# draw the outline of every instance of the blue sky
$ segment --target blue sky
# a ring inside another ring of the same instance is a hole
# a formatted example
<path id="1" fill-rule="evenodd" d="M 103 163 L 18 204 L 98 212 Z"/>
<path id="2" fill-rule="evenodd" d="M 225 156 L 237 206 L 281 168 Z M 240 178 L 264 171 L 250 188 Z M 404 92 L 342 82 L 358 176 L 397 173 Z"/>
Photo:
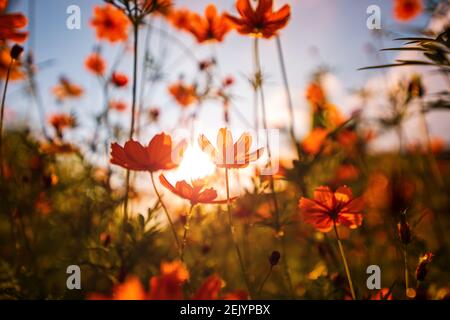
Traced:
<path id="1" fill-rule="evenodd" d="M 374 76 L 376 72 L 360 72 L 356 68 L 377 63 L 367 53 L 365 49 L 369 43 L 378 48 L 380 44 L 374 40 L 373 32 L 366 27 L 366 7 L 375 4 L 381 7 L 383 28 L 407 31 L 406 27 L 395 23 L 392 18 L 392 1 L 360 0 L 281 0 L 275 2 L 277 6 L 287 2 L 291 4 L 293 15 L 288 26 L 282 33 L 282 38 L 287 66 L 298 119 L 299 134 L 304 134 L 308 128 L 306 120 L 308 111 L 304 97 L 304 90 L 310 78 L 311 73 L 320 65 L 325 64 L 333 70 L 335 76 L 333 80 L 337 89 L 334 102 L 347 112 L 351 112 L 351 107 L 344 105 L 346 100 L 342 96 L 348 90 L 361 87 L 368 78 Z M 60 110 L 64 108 L 74 110 L 89 127 L 88 115 L 96 114 L 101 109 L 102 99 L 98 84 L 95 78 L 85 72 L 83 65 L 85 57 L 91 52 L 96 42 L 94 32 L 89 25 L 94 5 L 103 3 L 99 0 L 40 0 L 36 5 L 35 28 L 33 34 L 37 62 L 53 61 L 39 72 L 40 85 L 48 112 Z M 160 21 L 154 21 L 155 25 L 173 34 L 189 47 L 193 48 L 195 55 L 200 59 L 209 58 L 213 53 L 217 53 L 221 71 L 225 75 L 232 75 L 238 80 L 234 92 L 238 98 L 234 103 L 252 124 L 252 93 L 244 76 L 252 73 L 252 43 L 250 39 L 233 33 L 226 38 L 225 42 L 214 46 L 194 46 L 194 40 L 188 35 L 182 34 Z M 176 46 L 168 44 L 167 61 L 179 61 L 169 70 L 165 70 L 166 78 L 163 83 L 145 95 L 145 103 L 161 107 L 163 122 L 162 129 L 170 128 L 178 111 L 176 106 L 167 95 L 166 85 L 179 77 L 182 72 L 189 81 L 196 67 L 189 59 L 176 60 L 180 53 Z M 284 120 L 283 116 L 286 112 L 281 93 L 281 81 L 275 43 L 271 41 L 262 41 L 261 51 L 264 72 L 269 77 L 266 85 L 269 113 L 275 122 Z M 61 75 L 65 75 L 75 82 L 82 85 L 86 91 L 85 97 L 81 100 L 62 107 L 57 105 L 49 92 Z M 220 105 L 212 103 L 205 106 L 202 113 L 201 126 L 217 127 L 221 125 L 222 113 Z M 81 30 L 67 30 L 66 25 L 66 8 L 71 5 L 77 5 L 81 8 L 82 26 Z M 22 93 L 17 88 L 10 99 L 14 101 L 15 113 L 30 115 L 28 100 L 23 99 Z M 174 3 L 200 12 L 212 0 L 179 0 Z M 103 53 L 109 60 L 114 58 L 121 46 L 104 44 Z M 220 9 L 234 11 L 234 0 L 213 1 Z M 12 9 L 28 12 L 30 0 L 17 0 Z M 119 70 L 131 74 L 131 58 L 129 53 L 122 61 Z M 161 47 L 155 30 L 151 45 L 157 53 Z M 427 22 L 427 18 L 422 16 L 408 26 L 424 26 Z M 129 91 L 116 94 L 118 98 L 129 99 Z M 384 40 L 383 46 L 391 45 L 390 41 Z M 245 126 L 236 119 L 235 125 Z M 388 60 L 395 56 L 386 56 Z"/>

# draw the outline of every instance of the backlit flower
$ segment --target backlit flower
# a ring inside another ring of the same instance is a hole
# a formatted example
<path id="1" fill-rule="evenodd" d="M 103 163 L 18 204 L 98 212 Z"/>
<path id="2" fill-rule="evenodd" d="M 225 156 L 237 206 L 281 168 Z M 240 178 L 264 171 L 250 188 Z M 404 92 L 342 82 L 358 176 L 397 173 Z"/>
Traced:
<path id="1" fill-rule="evenodd" d="M 106 40 L 112 43 L 123 41 L 127 39 L 128 35 L 128 31 L 130 23 L 128 17 L 120 10 L 109 4 L 102 6 L 96 6 L 94 9 L 94 16 L 91 21 L 91 25 L 96 29 L 96 35 L 99 40 Z"/>
<path id="2" fill-rule="evenodd" d="M 250 148 L 252 143 L 252 138 L 250 134 L 246 133 L 242 134 L 236 143 L 233 144 L 233 139 L 232 134 L 226 127 L 219 130 L 217 137 L 217 150 L 212 144 L 204 135 L 199 135 L 199 145 L 202 150 L 209 155 L 218 168 L 238 169 L 247 167 L 250 163 L 259 159 L 263 152 L 264 148 L 261 148 L 253 152 L 250 152 Z"/>
<path id="3" fill-rule="evenodd" d="M 94 74 L 99 76 L 103 76 L 105 72 L 106 68 L 106 62 L 103 58 L 99 53 L 91 53 L 93 54 L 89 55 L 85 61 L 85 66 L 87 70 Z"/>
<path id="4" fill-rule="evenodd" d="M 394 15 L 397 20 L 402 21 L 408 21 L 413 19 L 419 15 L 420 15 L 423 10 L 423 5 L 422 0 L 395 0 L 394 7 Z"/>
<path id="5" fill-rule="evenodd" d="M 8 0 L 0 0 L 0 41 L 10 40 L 14 42 L 23 42 L 27 39 L 28 33 L 18 29 L 24 28 L 28 22 L 27 17 L 20 13 L 5 13 L 8 4 Z"/>
<path id="6" fill-rule="evenodd" d="M 314 199 L 310 199 L 302 197 L 299 202 L 299 206 L 304 221 L 312 225 L 318 230 L 322 232 L 327 232 L 331 230 L 334 224 L 338 225 L 342 224 L 353 229 L 361 225 L 363 219 L 362 214 L 364 203 L 362 198 L 353 198 L 352 190 L 348 187 L 344 186 L 340 187 L 333 193 L 328 186 L 317 187 L 314 193 Z"/>
<path id="7" fill-rule="evenodd" d="M 197 101 L 196 85 L 188 85 L 181 81 L 181 80 L 176 83 L 168 87 L 169 92 L 178 103 L 181 107 L 187 107 Z"/>
<path id="8" fill-rule="evenodd" d="M 155 172 L 161 170 L 170 170 L 176 168 L 180 159 L 184 152 L 187 143 L 184 141 L 173 147 L 171 136 L 162 133 L 155 136 L 149 143 L 147 147 L 143 146 L 139 142 L 132 140 L 127 141 L 123 147 L 116 143 L 111 144 L 111 163 L 117 165 L 118 165 L 130 170 Z"/>
<path id="9" fill-rule="evenodd" d="M 191 184 L 187 183 L 185 180 L 177 182 L 174 186 L 168 181 L 164 175 L 160 175 L 160 181 L 162 185 L 168 189 L 173 193 L 178 196 L 191 202 L 191 205 L 202 204 L 222 204 L 227 203 L 227 200 L 216 200 L 217 196 L 217 191 L 212 188 L 205 189 L 205 184 L 204 180 L 199 179 L 191 182 Z M 234 200 L 235 198 L 231 199 Z"/>
<path id="10" fill-rule="evenodd" d="M 58 85 L 56 85 L 53 89 L 53 93 L 56 97 L 59 102 L 63 101 L 67 99 L 74 98 L 79 98 L 83 93 L 83 89 L 79 86 L 70 82 L 69 80 L 63 77 L 61 77 Z"/>
<path id="11" fill-rule="evenodd" d="M 200 44 L 207 41 L 213 41 L 222 42 L 225 36 L 231 29 L 230 24 L 224 14 L 219 15 L 216 8 L 212 3 L 206 7 L 205 12 L 205 18 L 197 14 L 193 14 L 191 20 L 189 30 L 195 37 Z"/>
<path id="12" fill-rule="evenodd" d="M 291 12 L 291 8 L 287 4 L 277 11 L 273 11 L 273 0 L 259 0 L 256 9 L 253 8 L 250 0 L 237 0 L 236 4 L 236 8 L 239 14 L 239 18 L 228 14 L 227 17 L 232 23 L 238 32 L 245 35 L 249 34 L 256 37 L 270 38 L 277 34 L 278 31 L 286 26 L 290 18 Z"/>

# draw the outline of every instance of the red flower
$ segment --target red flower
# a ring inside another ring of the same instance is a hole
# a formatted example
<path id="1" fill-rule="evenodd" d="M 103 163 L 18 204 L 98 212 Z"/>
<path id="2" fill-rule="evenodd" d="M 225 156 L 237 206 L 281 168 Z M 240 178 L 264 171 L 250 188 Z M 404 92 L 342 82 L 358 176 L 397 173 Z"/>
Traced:
<path id="1" fill-rule="evenodd" d="M 201 149 L 210 156 L 210 157 L 215 163 L 217 167 L 222 168 L 235 169 L 246 168 L 250 163 L 259 159 L 262 154 L 264 149 L 262 148 L 250 153 L 250 149 L 252 142 L 252 138 L 250 134 L 246 133 L 242 134 L 236 143 L 233 144 L 233 138 L 231 132 L 225 128 L 219 130 L 217 138 L 217 150 L 204 135 L 200 135 L 199 140 L 199 144 Z"/>
<path id="2" fill-rule="evenodd" d="M 128 104 L 125 102 L 121 100 L 112 100 L 111 102 L 110 100 L 109 107 L 110 109 L 115 110 L 119 112 L 123 112 L 124 111 L 128 108 Z"/>
<path id="3" fill-rule="evenodd" d="M 16 42 L 24 42 L 28 36 L 27 32 L 16 30 L 22 28 L 26 26 L 28 22 L 27 18 L 23 14 L 19 13 L 13 13 L 9 14 L 4 12 L 8 4 L 8 0 L 0 0 L 0 41 L 4 41 L 9 40 Z"/>
<path id="4" fill-rule="evenodd" d="M 413 19 L 419 15 L 420 15 L 423 10 L 423 5 L 422 0 L 395 0 L 394 9 L 394 15 L 397 20 L 402 21 L 408 21 Z"/>
<path id="5" fill-rule="evenodd" d="M 348 187 L 344 186 L 340 187 L 333 193 L 329 187 L 322 186 L 317 188 L 314 193 L 314 199 L 302 198 L 300 199 L 299 204 L 304 221 L 312 225 L 321 232 L 327 232 L 331 230 L 334 224 L 338 225 L 342 224 L 353 229 L 361 225 L 363 219 L 362 214 L 364 203 L 362 197 L 358 198 L 353 198 L 352 190 Z"/>
<path id="6" fill-rule="evenodd" d="M 212 275 L 205 280 L 201 286 L 197 291 L 192 298 L 194 300 L 216 300 L 219 298 L 219 294 L 221 290 L 225 285 L 225 282 L 217 275 Z"/>
<path id="7" fill-rule="evenodd" d="M 75 126 L 76 122 L 73 116 L 69 114 L 62 113 L 60 114 L 53 114 L 49 119 L 49 123 L 59 132 L 66 128 L 70 128 Z"/>
<path id="8" fill-rule="evenodd" d="M 194 85 L 188 85 L 183 82 L 181 80 L 176 83 L 168 87 L 169 92 L 173 97 L 179 104 L 181 107 L 185 108 L 196 102 L 198 98 L 197 97 L 196 86 Z"/>
<path id="9" fill-rule="evenodd" d="M 150 279 L 150 291 L 148 299 L 153 300 L 183 300 L 183 285 L 189 278 L 189 274 L 186 268 L 182 262 L 178 261 L 175 261 L 170 263 L 162 263 L 160 269 L 160 276 L 155 276 Z"/>
<path id="10" fill-rule="evenodd" d="M 204 189 L 205 185 L 204 181 L 200 179 L 193 181 L 190 185 L 185 180 L 177 182 L 174 186 L 168 181 L 164 175 L 160 175 L 160 181 L 162 185 L 168 189 L 173 193 L 178 196 L 191 202 L 191 205 L 195 205 L 199 203 L 204 204 L 223 204 L 227 203 L 227 200 L 216 200 L 217 196 L 217 191 L 211 188 L 207 189 Z M 231 201 L 235 200 L 237 198 L 232 198 Z"/>
<path id="11" fill-rule="evenodd" d="M 127 75 L 118 72 L 114 72 L 111 77 L 111 82 L 117 87 L 123 87 L 127 86 L 128 82 L 128 78 Z"/>
<path id="12" fill-rule="evenodd" d="M 120 10 L 109 4 L 104 5 L 106 6 L 99 6 L 95 7 L 94 12 L 94 16 L 90 24 L 96 29 L 96 35 L 99 40 L 106 40 L 112 43 L 116 42 L 125 41 L 128 35 L 128 28 L 130 23 L 128 17 Z"/>
<path id="13" fill-rule="evenodd" d="M 226 34 L 231 30 L 231 26 L 224 14 L 219 15 L 216 8 L 212 3 L 206 7 L 205 12 L 205 18 L 197 14 L 192 14 L 191 22 L 187 29 L 194 35 L 199 43 L 202 43 L 208 41 L 213 41 L 222 42 Z"/>
<path id="14" fill-rule="evenodd" d="M 85 62 L 85 66 L 87 69 L 89 71 L 96 75 L 101 76 L 103 76 L 105 72 L 106 68 L 106 62 L 99 53 L 92 53 L 92 54 L 88 56 Z"/>
<path id="15" fill-rule="evenodd" d="M 170 136 L 162 133 L 155 136 L 150 142 L 147 147 L 142 146 L 140 143 L 133 140 L 126 142 L 125 146 L 122 147 L 116 143 L 112 144 L 111 159 L 111 163 L 118 165 L 130 170 L 155 172 L 161 170 L 170 170 L 175 168 L 178 166 L 178 162 L 184 152 L 186 145 L 185 140 L 173 148 L 172 145 L 172 140 Z"/>
<path id="16" fill-rule="evenodd" d="M 277 34 L 278 31 L 286 26 L 290 18 L 291 10 L 289 5 L 284 5 L 282 8 L 275 12 L 273 10 L 273 0 L 259 0 L 257 8 L 253 9 L 250 0 L 237 0 L 236 7 L 240 17 L 235 17 L 228 14 L 226 15 L 239 33 L 246 35 L 248 34 L 257 37 L 270 38 Z"/>

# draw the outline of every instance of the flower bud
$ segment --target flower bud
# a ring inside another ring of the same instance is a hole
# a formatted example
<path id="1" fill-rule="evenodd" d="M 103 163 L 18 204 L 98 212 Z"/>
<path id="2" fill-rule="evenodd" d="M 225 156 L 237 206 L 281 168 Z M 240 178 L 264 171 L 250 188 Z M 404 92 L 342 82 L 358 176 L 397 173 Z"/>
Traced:
<path id="1" fill-rule="evenodd" d="M 271 267 L 273 267 L 277 265 L 279 261 L 281 256 L 280 252 L 276 251 L 273 251 L 269 258 L 269 261 L 271 265 Z"/>
<path id="2" fill-rule="evenodd" d="M 432 253 L 428 252 L 421 256 L 419 260 L 419 263 L 416 269 L 416 277 L 417 281 L 424 281 L 428 273 L 427 265 L 428 267 L 428 265 L 432 260 L 434 256 Z"/>
<path id="3" fill-rule="evenodd" d="M 10 52 L 10 55 L 12 59 L 17 60 L 20 56 L 24 50 L 22 46 L 15 44 L 12 48 Z"/>

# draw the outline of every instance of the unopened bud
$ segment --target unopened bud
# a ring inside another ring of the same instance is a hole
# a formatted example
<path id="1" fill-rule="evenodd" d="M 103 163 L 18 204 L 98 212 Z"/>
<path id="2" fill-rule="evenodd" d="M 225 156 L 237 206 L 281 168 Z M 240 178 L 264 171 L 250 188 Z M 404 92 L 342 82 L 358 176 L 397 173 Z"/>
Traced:
<path id="1" fill-rule="evenodd" d="M 12 59 L 17 60 L 20 56 L 24 50 L 22 46 L 16 44 L 16 45 L 13 46 L 10 52 L 10 55 Z"/>
<path id="2" fill-rule="evenodd" d="M 276 251 L 273 251 L 269 258 L 269 261 L 271 265 L 271 267 L 273 267 L 277 265 L 279 261 L 281 256 L 280 252 Z"/>

